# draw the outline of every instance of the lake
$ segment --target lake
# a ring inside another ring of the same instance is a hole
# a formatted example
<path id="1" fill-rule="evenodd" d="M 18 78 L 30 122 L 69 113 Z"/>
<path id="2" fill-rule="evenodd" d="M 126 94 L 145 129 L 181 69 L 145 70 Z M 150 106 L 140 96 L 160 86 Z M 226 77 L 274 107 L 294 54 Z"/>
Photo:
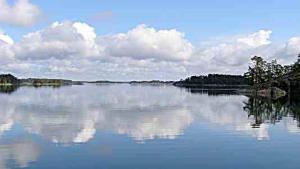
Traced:
<path id="1" fill-rule="evenodd" d="M 214 91 L 190 90 L 166 85 L 159 86 L 120 84 L 110 85 L 87 85 L 78 86 L 69 86 L 57 88 L 45 87 L 39 88 L 27 87 L 15 88 L 11 90 L 5 89 L 0 94 L 0 169 L 11 168 L 70 168 L 133 169 L 252 169 L 256 168 L 291 169 L 299 168 L 300 140 L 299 116 L 300 110 L 299 102 L 282 99 L 274 101 L 255 98 L 250 98 L 227 91 Z"/>

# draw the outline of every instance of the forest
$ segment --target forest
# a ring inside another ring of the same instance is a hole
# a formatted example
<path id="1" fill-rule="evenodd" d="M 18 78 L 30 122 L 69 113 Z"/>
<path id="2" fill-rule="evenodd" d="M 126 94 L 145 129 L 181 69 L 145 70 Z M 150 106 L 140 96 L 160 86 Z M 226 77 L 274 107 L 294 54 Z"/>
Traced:
<path id="1" fill-rule="evenodd" d="M 240 86 L 247 85 L 247 82 L 243 75 L 233 75 L 215 74 L 208 74 L 210 75 L 193 76 L 189 77 L 184 80 L 180 80 L 180 81 L 174 83 L 175 86 L 189 87 L 196 86 L 194 87 L 213 86 L 225 86 L 223 85 L 230 86 Z"/>

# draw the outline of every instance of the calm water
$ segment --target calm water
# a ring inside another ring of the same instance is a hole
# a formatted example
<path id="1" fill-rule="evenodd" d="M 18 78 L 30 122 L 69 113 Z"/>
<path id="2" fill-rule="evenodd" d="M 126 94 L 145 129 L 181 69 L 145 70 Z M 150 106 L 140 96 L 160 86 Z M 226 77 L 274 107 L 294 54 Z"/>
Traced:
<path id="1" fill-rule="evenodd" d="M 198 90 L 189 91 L 171 86 L 135 86 L 123 84 L 121 85 L 90 85 L 54 88 L 36 88 L 24 87 L 14 90 L 4 89 L 0 95 L 0 169 L 9 168 L 63 168 L 140 169 L 224 169 L 252 169 L 256 168 L 289 169 L 299 168 L 300 140 L 299 117 L 300 111 L 298 103 L 281 100 L 275 102 L 267 101 L 236 95 L 223 91 L 204 93 Z"/>

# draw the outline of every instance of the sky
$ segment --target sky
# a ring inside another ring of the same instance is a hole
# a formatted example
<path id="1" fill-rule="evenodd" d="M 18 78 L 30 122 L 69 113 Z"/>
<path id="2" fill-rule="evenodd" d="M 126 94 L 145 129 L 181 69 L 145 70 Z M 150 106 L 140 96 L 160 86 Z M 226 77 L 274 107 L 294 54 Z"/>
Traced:
<path id="1" fill-rule="evenodd" d="M 256 0 L 249 1 L 227 0 L 188 0 L 184 1 L 158 0 L 141 1 L 127 0 L 89 0 L 85 1 L 73 0 L 48 1 L 36 0 L 0 0 L 0 73 L 11 73 L 21 78 L 32 77 L 64 78 L 78 80 L 150 80 L 154 79 L 163 80 L 178 80 L 191 75 L 201 75 L 210 73 L 243 74 L 250 64 L 250 58 L 255 55 L 263 56 L 267 60 L 277 59 L 281 64 L 290 64 L 296 61 L 298 53 L 300 53 L 300 12 L 300 1 L 294 0 L 270 0 L 266 1 Z"/>

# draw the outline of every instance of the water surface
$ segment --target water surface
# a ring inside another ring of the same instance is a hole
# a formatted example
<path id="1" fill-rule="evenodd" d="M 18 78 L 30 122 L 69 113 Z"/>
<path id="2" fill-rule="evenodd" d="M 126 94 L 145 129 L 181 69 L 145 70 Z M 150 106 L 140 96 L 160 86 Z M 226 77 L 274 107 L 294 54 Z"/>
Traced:
<path id="1" fill-rule="evenodd" d="M 298 102 L 284 99 L 274 101 L 251 98 L 226 91 L 213 91 L 189 90 L 168 86 L 157 86 L 118 84 L 116 85 L 94 85 L 72 86 L 57 88 L 38 88 L 26 87 L 1 90 L 0 96 L 0 169 L 9 168 L 85 168 L 122 169 L 177 169 L 186 168 L 197 169 L 201 168 L 210 169 L 231 169 L 276 168 L 295 169 L 299 167 L 300 141 L 299 117 L 300 111 Z"/>

